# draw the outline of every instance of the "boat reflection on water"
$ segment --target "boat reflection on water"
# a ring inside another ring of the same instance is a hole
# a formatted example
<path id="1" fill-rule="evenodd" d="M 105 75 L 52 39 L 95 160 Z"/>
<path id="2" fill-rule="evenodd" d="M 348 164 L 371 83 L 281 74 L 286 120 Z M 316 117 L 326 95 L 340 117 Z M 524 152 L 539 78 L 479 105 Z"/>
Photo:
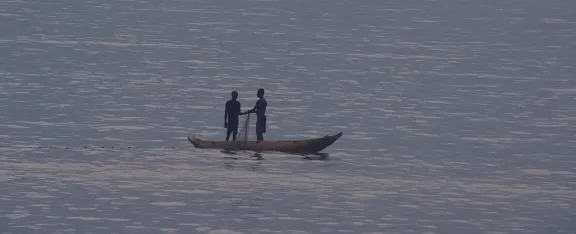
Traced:
<path id="1" fill-rule="evenodd" d="M 310 153 L 306 154 L 294 154 L 302 156 L 302 159 L 309 160 L 330 160 L 329 155 L 328 153 Z M 226 156 L 223 158 L 227 159 L 230 159 L 237 160 L 240 158 L 238 154 L 238 153 L 243 151 L 240 151 L 223 149 L 219 151 L 230 156 Z M 253 152 L 253 153 L 249 158 L 252 158 L 256 160 L 264 160 L 264 155 L 260 152 Z M 244 158 L 248 158 L 249 157 L 242 157 Z"/>
<path id="2" fill-rule="evenodd" d="M 302 156 L 304 156 L 303 159 L 308 160 L 330 160 L 329 155 L 329 153 L 314 153 L 312 154 L 306 154 Z"/>
<path id="3" fill-rule="evenodd" d="M 263 157 L 261 153 L 257 152 L 255 152 L 251 157 L 256 159 L 257 160 L 263 160 Z"/>
<path id="4" fill-rule="evenodd" d="M 223 149 L 219 151 L 230 156 L 226 156 L 223 158 L 227 159 L 230 159 L 237 160 L 240 158 L 238 154 L 239 151 Z M 253 153 L 250 157 L 250 158 L 254 158 L 257 160 L 263 160 L 263 157 L 261 153 L 259 152 L 253 152 Z M 248 157 L 244 157 L 242 158 L 246 158 Z M 240 152 L 242 152 L 241 150 Z"/>

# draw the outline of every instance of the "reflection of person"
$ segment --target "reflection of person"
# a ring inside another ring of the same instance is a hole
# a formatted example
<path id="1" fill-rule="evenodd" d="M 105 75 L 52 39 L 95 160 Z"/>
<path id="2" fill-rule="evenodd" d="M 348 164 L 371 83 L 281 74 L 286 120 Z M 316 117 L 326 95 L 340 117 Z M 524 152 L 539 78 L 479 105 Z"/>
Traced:
<path id="1" fill-rule="evenodd" d="M 237 134 L 238 130 L 239 120 L 238 116 L 242 114 L 241 111 L 241 105 L 239 101 L 237 101 L 238 94 L 235 90 L 230 94 L 232 95 L 232 99 L 226 102 L 224 120 L 225 118 L 225 122 L 224 127 L 228 129 L 227 130 L 226 141 L 229 141 L 229 136 L 230 138 L 231 133 L 233 133 L 233 141 L 237 140 L 236 139 Z"/>
<path id="2" fill-rule="evenodd" d="M 259 99 L 256 103 L 253 109 L 249 110 L 244 113 L 256 113 L 257 117 L 256 125 L 256 129 L 257 141 L 263 141 L 263 134 L 266 133 L 266 116 L 265 114 L 267 106 L 267 102 L 264 97 L 264 90 L 265 89 L 261 88 L 257 90 L 257 96 Z"/>

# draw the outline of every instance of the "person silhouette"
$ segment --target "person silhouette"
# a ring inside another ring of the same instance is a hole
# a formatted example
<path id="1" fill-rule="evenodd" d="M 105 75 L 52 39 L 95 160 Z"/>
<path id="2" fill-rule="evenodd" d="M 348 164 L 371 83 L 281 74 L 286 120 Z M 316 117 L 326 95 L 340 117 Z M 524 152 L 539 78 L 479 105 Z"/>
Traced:
<path id="1" fill-rule="evenodd" d="M 236 141 L 236 139 L 238 131 L 239 120 L 238 116 L 244 114 L 242 113 L 241 112 L 241 104 L 237 99 L 238 95 L 237 91 L 232 91 L 231 95 L 232 99 L 226 102 L 224 119 L 225 121 L 224 126 L 227 130 L 226 141 L 229 141 L 230 135 L 233 134 L 232 137 L 233 141 Z"/>
<path id="2" fill-rule="evenodd" d="M 256 103 L 253 109 L 244 112 L 244 114 L 251 113 L 256 113 L 257 117 L 256 125 L 256 129 L 257 141 L 264 141 L 263 134 L 267 132 L 266 131 L 266 114 L 265 116 L 267 106 L 267 102 L 265 98 L 264 99 L 264 94 L 265 92 L 263 88 L 259 88 L 257 92 L 257 96 L 259 99 Z"/>

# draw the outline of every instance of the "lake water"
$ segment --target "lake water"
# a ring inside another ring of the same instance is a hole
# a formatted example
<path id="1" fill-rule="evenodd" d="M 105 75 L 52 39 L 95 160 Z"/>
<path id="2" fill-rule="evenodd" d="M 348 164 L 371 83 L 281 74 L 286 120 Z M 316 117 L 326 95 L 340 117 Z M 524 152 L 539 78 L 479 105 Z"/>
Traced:
<path id="1" fill-rule="evenodd" d="M 535 0 L 355 1 L 332 0 L 220 1 L 103 0 L 97 1 L 50 0 L 1 0 L 0 11 L 0 233 L 388 233 L 500 233 L 537 234 L 576 233 L 576 13 L 576 0 L 539 1 Z M 268 125 L 267 140 L 302 139 L 344 132 L 343 137 L 324 151 L 328 156 L 324 158 L 275 153 L 236 152 L 235 156 L 216 150 L 195 149 L 185 137 L 224 140 L 223 110 L 232 90 L 237 90 L 244 111 L 254 106 L 258 87 L 266 89 Z"/>

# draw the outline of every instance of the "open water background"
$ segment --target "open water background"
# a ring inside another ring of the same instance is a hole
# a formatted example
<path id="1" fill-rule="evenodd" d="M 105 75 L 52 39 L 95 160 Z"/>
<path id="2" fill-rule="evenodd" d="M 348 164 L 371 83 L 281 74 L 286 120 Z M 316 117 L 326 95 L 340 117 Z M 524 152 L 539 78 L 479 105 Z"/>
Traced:
<path id="1" fill-rule="evenodd" d="M 78 1 L 0 0 L 0 204 L 0 233 L 427 233 L 542 233 L 576 233 L 576 65 L 576 0 L 540 1 L 536 0 L 348 1 L 341 0 L 211 1 L 119 0 Z M 264 87 L 269 105 L 267 139 L 298 139 L 345 132 L 342 138 L 324 152 L 329 154 L 327 160 L 307 160 L 301 156 L 264 152 L 260 161 L 248 152 L 239 152 L 233 157 L 217 150 L 196 150 L 186 140 L 187 135 L 208 139 L 224 139 L 223 110 L 231 90 L 238 90 L 244 110 L 253 107 L 257 88 Z"/>

